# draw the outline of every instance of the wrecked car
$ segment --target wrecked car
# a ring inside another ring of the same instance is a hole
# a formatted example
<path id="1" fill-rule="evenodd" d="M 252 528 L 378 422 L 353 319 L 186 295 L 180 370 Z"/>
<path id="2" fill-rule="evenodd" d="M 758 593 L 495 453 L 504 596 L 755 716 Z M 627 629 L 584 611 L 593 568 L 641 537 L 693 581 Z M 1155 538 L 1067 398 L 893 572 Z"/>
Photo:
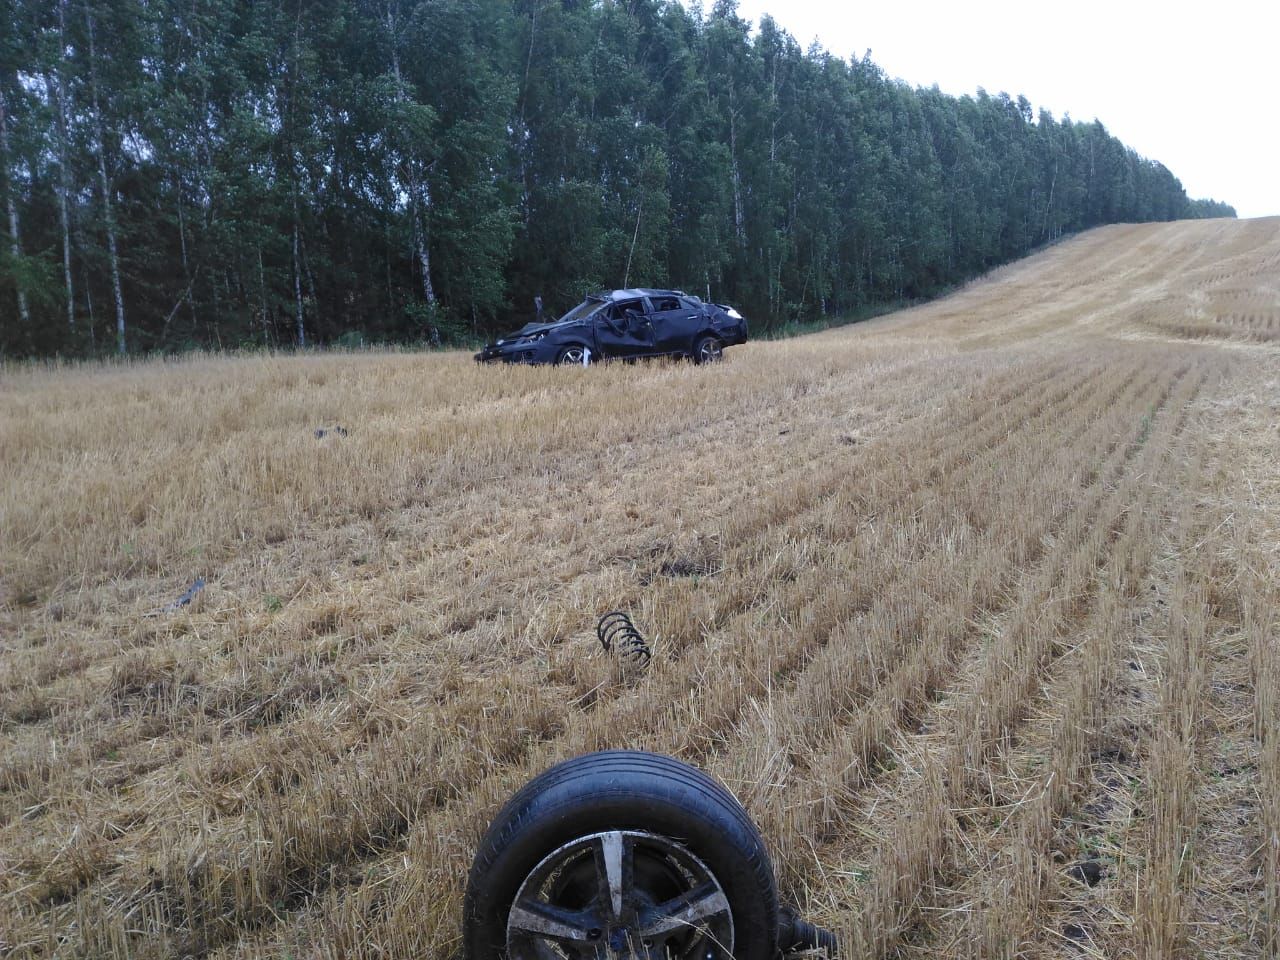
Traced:
<path id="1" fill-rule="evenodd" d="M 749 328 L 743 316 L 732 307 L 707 302 L 679 291 L 641 288 L 608 291 L 594 294 L 555 321 L 529 324 L 487 346 L 474 357 L 478 363 L 494 362 L 569 365 L 586 365 L 599 360 L 659 357 L 687 357 L 698 363 L 720 361 L 725 347 L 746 342 Z"/>

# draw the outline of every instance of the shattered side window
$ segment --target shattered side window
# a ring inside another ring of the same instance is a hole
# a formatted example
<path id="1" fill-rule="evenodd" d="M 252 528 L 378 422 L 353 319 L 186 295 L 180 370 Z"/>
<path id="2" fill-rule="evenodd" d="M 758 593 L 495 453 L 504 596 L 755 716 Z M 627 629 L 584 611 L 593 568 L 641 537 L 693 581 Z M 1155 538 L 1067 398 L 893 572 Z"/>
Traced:
<path id="1" fill-rule="evenodd" d="M 609 310 L 609 317 L 615 321 L 623 321 L 627 320 L 628 311 L 633 311 L 640 314 L 645 312 L 643 302 L 634 300 L 615 303 Z"/>

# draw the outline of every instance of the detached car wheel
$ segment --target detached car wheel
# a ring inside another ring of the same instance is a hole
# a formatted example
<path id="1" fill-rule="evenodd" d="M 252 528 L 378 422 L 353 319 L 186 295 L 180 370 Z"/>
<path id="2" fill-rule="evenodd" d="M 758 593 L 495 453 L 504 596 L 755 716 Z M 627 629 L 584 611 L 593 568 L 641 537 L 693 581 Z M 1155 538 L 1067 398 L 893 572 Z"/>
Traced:
<path id="1" fill-rule="evenodd" d="M 714 363 L 723 359 L 723 346 L 720 340 L 711 336 L 704 336 L 697 341 L 692 355 L 695 363 L 699 364 Z"/>
<path id="2" fill-rule="evenodd" d="M 648 960 L 777 960 L 779 927 L 776 885 L 764 844 L 742 808 L 725 788 L 703 773 L 670 757 L 635 751 L 605 751 L 565 761 L 533 779 L 499 812 L 479 846 L 468 882 L 464 912 L 464 956 L 470 960 L 536 960 L 627 957 Z"/>

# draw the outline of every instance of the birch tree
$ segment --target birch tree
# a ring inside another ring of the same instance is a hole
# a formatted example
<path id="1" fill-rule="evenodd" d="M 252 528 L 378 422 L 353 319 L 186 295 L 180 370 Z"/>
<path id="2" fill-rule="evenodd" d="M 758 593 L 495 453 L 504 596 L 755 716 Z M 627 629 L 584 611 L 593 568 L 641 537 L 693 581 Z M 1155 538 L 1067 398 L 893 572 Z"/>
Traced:
<path id="1" fill-rule="evenodd" d="M 23 257 L 17 205 L 14 171 L 10 155 L 8 128 L 7 102 L 4 90 L 0 87 L 0 168 L 5 184 L 5 201 L 10 241 L 10 252 L 15 268 L 22 263 Z M 31 318 L 21 269 L 14 269 L 18 316 L 25 328 L 30 326 Z"/>
<path id="2" fill-rule="evenodd" d="M 107 238 L 111 280 L 115 306 L 116 324 L 116 347 L 119 354 L 123 355 L 127 352 L 125 306 L 121 280 L 115 221 L 112 198 L 106 163 L 106 146 L 98 86 L 98 74 L 95 35 L 95 22 L 91 8 L 86 4 L 86 19 L 90 87 L 95 148 L 104 226 Z"/>
<path id="3" fill-rule="evenodd" d="M 69 113 L 66 78 L 66 53 L 68 43 L 66 21 L 67 0 L 58 0 L 58 50 L 53 70 L 45 73 L 46 88 L 50 92 L 58 168 L 57 201 L 61 234 L 65 302 L 68 330 L 75 331 L 75 297 L 72 267 L 72 247 L 70 213 L 72 182 L 69 163 L 68 120 Z"/>

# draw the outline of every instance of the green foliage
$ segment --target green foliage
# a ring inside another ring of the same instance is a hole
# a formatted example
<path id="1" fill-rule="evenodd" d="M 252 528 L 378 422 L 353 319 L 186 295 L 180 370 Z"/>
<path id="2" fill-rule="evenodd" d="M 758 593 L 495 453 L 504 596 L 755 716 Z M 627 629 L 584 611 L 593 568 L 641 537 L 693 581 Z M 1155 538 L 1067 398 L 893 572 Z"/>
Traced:
<path id="1" fill-rule="evenodd" d="M 759 334 L 819 325 L 925 297 L 1062 236 L 1100 223 L 1235 215 L 1216 200 L 1190 201 L 1171 172 L 1126 148 L 1100 125 L 1058 120 L 1005 93 L 956 98 L 892 81 L 869 59 L 842 61 L 816 47 L 806 51 L 767 17 L 754 32 L 728 0 L 691 11 L 675 0 L 564 2 L 557 0 L 347 0 L 247 5 L 226 0 L 4 0 L 0 5 L 0 93 L 6 106 L 7 150 L 0 159 L 0 352 L 89 354 L 112 348 L 116 322 L 110 248 L 117 247 L 131 350 L 159 350 L 350 342 L 353 332 L 370 341 L 442 344 L 472 340 L 531 320 L 535 295 L 557 314 L 591 288 L 668 284 L 742 308 Z M 9 199 L 19 235 L 9 236 Z"/>
<path id="2" fill-rule="evenodd" d="M 362 332 L 358 330 L 348 330 L 335 338 L 333 344 L 338 347 L 346 349 L 358 349 L 363 348 L 366 344 L 366 340 Z"/>
<path id="3" fill-rule="evenodd" d="M 1194 219 L 1227 218 L 1235 218 L 1237 214 L 1234 207 L 1226 203 L 1211 199 L 1196 199 L 1189 201 L 1189 208 L 1185 214 L 1186 217 Z"/>

